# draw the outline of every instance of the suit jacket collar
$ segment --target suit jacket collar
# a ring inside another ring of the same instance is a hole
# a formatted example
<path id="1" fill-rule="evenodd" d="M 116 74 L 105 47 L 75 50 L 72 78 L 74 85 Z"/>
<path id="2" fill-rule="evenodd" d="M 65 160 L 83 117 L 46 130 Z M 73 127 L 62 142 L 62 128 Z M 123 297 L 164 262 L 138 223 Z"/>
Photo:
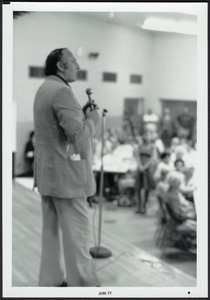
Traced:
<path id="1" fill-rule="evenodd" d="M 70 86 L 67 81 L 64 81 L 66 80 L 60 77 L 61 76 L 53 75 L 49 75 L 47 78 L 47 79 L 56 81 L 64 84 L 68 86 L 69 88 Z"/>

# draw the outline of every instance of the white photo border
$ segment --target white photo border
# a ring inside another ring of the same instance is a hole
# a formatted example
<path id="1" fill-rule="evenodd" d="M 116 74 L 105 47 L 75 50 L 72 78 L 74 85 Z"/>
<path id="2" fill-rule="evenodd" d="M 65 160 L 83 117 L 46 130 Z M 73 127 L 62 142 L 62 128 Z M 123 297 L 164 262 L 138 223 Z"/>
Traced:
<path id="1" fill-rule="evenodd" d="M 198 69 L 197 73 L 198 85 L 197 111 L 198 121 L 197 125 L 198 155 L 199 159 L 198 166 L 198 192 L 199 198 L 197 236 L 198 240 L 197 259 L 197 287 L 145 288 L 141 287 L 127 288 L 107 287 L 106 290 L 111 290 L 112 294 L 109 298 L 120 297 L 124 298 L 129 297 L 164 297 L 206 297 L 208 292 L 208 224 L 208 161 L 207 126 L 208 122 L 207 95 L 208 86 L 207 77 L 207 3 L 175 3 L 171 2 L 157 3 L 119 3 L 83 2 L 85 3 L 75 2 L 70 3 L 62 2 L 57 3 L 53 2 L 42 3 L 40 2 L 10 2 L 10 4 L 3 4 L 3 102 L 3 114 L 2 118 L 3 122 L 3 178 L 2 182 L 3 190 L 2 212 L 3 236 L 3 297 L 69 297 L 98 297 L 99 288 L 71 288 L 71 295 L 69 289 L 40 288 L 38 287 L 12 287 L 12 210 L 12 141 L 13 129 L 11 119 L 12 114 L 13 66 L 13 11 L 81 11 L 139 11 L 170 12 L 180 8 L 188 12 L 192 11 L 197 13 L 199 30 L 198 35 Z M 186 294 L 188 289 L 190 289 L 190 295 Z"/>

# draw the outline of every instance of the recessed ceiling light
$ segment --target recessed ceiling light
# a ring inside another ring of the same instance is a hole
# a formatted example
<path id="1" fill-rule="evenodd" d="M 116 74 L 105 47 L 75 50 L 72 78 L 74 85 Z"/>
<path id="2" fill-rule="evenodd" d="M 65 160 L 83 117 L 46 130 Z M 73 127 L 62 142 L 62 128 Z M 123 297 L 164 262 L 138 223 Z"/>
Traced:
<path id="1" fill-rule="evenodd" d="M 109 15 L 110 18 L 114 18 L 114 12 L 110 12 Z"/>

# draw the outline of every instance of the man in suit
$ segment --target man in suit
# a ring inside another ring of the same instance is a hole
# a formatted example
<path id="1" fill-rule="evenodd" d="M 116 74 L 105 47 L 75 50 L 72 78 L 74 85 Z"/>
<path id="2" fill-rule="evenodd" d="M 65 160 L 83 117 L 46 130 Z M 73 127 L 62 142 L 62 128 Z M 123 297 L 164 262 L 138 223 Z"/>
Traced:
<path id="1" fill-rule="evenodd" d="M 41 261 L 39 279 L 39 286 L 97 286 L 98 282 L 92 259 L 89 254 L 90 242 L 89 236 L 90 230 L 88 216 L 87 198 L 95 193 L 95 182 L 92 170 L 92 139 L 95 130 L 95 126 L 99 120 L 99 115 L 96 109 L 92 110 L 88 108 L 84 113 L 69 84 L 76 80 L 79 66 L 73 54 L 66 48 L 53 50 L 46 59 L 45 71 L 46 79 L 37 91 L 34 103 L 35 152 L 34 174 L 35 178 L 35 183 L 41 196 L 43 223 Z M 65 268 L 62 265 L 60 251 L 60 230 L 62 234 Z"/>

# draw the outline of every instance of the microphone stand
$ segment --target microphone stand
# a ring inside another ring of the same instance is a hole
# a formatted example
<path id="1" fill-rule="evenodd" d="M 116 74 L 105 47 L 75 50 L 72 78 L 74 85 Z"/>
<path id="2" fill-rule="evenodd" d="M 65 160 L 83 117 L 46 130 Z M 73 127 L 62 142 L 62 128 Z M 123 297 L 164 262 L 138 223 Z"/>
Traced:
<path id="1" fill-rule="evenodd" d="M 103 109 L 102 118 L 102 135 L 101 156 L 101 166 L 100 181 L 99 200 L 99 218 L 98 237 L 98 244 L 96 247 L 92 247 L 90 250 L 90 254 L 91 254 L 93 258 L 107 258 L 111 256 L 112 254 L 112 252 L 108 249 L 104 247 L 101 246 L 101 237 L 102 217 L 102 201 L 103 195 L 104 175 L 103 160 L 104 150 L 104 136 L 105 122 L 105 118 L 107 111 L 106 109 Z"/>

